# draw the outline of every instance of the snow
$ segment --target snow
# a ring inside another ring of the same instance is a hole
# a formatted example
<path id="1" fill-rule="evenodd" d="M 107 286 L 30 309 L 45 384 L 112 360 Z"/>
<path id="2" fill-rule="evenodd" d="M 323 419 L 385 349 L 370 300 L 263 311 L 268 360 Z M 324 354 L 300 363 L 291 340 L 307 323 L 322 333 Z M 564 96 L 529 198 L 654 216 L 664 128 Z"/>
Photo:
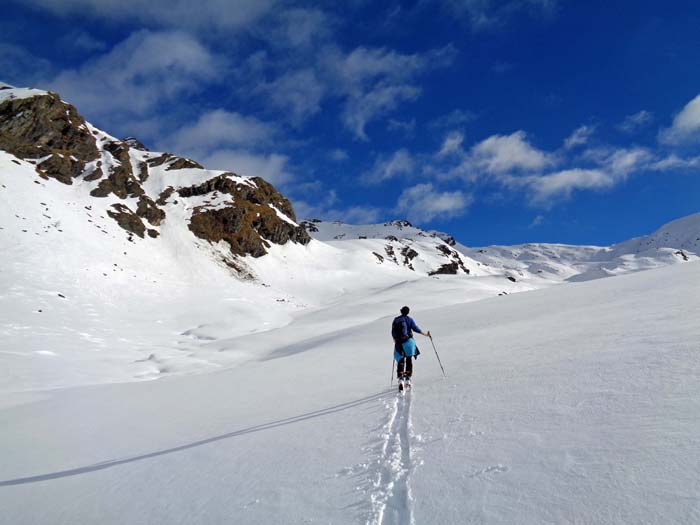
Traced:
<path id="1" fill-rule="evenodd" d="M 222 206 L 228 197 L 220 195 L 168 199 L 157 239 L 130 237 L 106 212 L 119 199 L 90 197 L 98 181 L 74 180 L 73 186 L 39 178 L 33 164 L 0 152 L 0 375 L 0 524 L 144 523 L 684 523 L 699 522 L 700 410 L 700 301 L 700 213 L 669 223 L 650 235 L 608 247 L 537 244 L 475 248 L 454 244 L 470 274 L 427 275 L 446 261 L 446 234 L 421 230 L 399 221 L 377 225 L 319 224 L 309 245 L 271 245 L 268 256 L 236 260 L 253 278 L 235 278 L 227 245 L 205 243 L 186 228 L 193 206 Z M 416 335 L 422 354 L 416 364 L 412 391 L 400 396 L 390 385 L 390 321 L 405 303 L 420 326 L 432 332 L 448 377 L 444 379 L 429 340 Z M 167 187 L 195 185 L 223 173 L 199 169 L 166 170 L 165 165 L 151 169 L 143 189 L 154 199 Z M 416 250 L 410 266 L 388 258 L 386 248 Z M 114 138 L 90 126 L 102 148 L 103 171 L 115 160 L 102 146 Z M 135 174 L 139 163 L 162 154 L 131 150 Z M 250 179 L 227 174 L 240 183 L 253 184 Z"/>
<path id="2" fill-rule="evenodd" d="M 48 92 L 42 90 L 30 88 L 16 88 L 7 84 L 0 82 L 0 104 L 6 101 L 29 98 L 36 96 L 48 95 Z"/>
<path id="3" fill-rule="evenodd" d="M 247 347 L 255 359 L 216 372 L 171 377 L 160 381 L 94 385 L 40 392 L 9 392 L 3 396 L 1 448 L 12 453 L 0 456 L 0 503 L 7 523 L 204 523 L 234 521 L 238 523 L 442 523 L 643 522 L 686 523 L 700 520 L 699 490 L 700 444 L 696 438 L 700 425 L 700 358 L 697 353 L 700 263 L 690 263 L 645 272 L 449 306 L 423 307 L 434 298 L 416 282 L 404 285 L 418 323 L 432 332 L 449 377 L 444 380 L 427 340 L 419 339 L 423 354 L 416 364 L 413 392 L 400 397 L 388 390 L 390 350 L 387 333 L 392 311 L 381 302 L 344 302 L 298 317 L 287 327 L 232 339 L 224 347 Z"/>

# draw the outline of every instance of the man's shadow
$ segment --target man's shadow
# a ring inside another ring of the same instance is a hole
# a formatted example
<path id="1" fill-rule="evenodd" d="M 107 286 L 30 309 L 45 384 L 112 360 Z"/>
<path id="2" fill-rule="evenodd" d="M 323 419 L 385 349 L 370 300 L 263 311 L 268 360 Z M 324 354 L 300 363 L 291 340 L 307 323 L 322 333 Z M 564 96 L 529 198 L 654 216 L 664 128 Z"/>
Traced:
<path id="1" fill-rule="evenodd" d="M 28 484 L 37 482 L 78 475 L 106 469 L 116 466 L 173 453 L 201 446 L 215 442 L 248 434 L 259 432 L 308 420 L 347 410 L 375 400 L 379 400 L 393 392 L 387 390 L 366 397 L 310 412 L 258 425 L 178 446 L 166 449 L 120 459 L 110 460 L 91 465 L 60 471 L 15 479 L 0 481 L 0 487 Z"/>

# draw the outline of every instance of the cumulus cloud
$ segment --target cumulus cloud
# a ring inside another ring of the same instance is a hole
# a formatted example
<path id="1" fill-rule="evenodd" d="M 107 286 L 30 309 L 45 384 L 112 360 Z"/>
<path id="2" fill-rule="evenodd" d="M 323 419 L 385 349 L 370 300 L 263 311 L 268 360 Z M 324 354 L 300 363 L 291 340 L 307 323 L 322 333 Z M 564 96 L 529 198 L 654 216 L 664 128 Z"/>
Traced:
<path id="1" fill-rule="evenodd" d="M 410 220 L 417 222 L 430 221 L 436 218 L 444 220 L 460 216 L 466 213 L 473 200 L 472 195 L 459 191 L 439 191 L 430 183 L 416 185 L 403 191 L 397 202 L 396 211 Z"/>
<path id="2" fill-rule="evenodd" d="M 415 162 L 412 156 L 407 150 L 402 148 L 389 157 L 381 157 L 376 161 L 372 170 L 363 176 L 363 181 L 370 184 L 377 184 L 401 175 L 410 175 L 415 169 Z"/>
<path id="3" fill-rule="evenodd" d="M 289 168 L 289 156 L 274 153 L 268 154 L 259 154 L 244 150 L 219 149 L 196 159 L 209 169 L 216 169 L 230 171 L 240 175 L 261 177 L 274 185 L 283 185 L 291 181 L 293 176 Z"/>
<path id="4" fill-rule="evenodd" d="M 185 33 L 138 31 L 116 46 L 108 53 L 86 63 L 79 68 L 63 71 L 48 83 L 51 89 L 58 91 L 68 101 L 75 104 L 90 117 L 118 113 L 122 115 L 143 116 L 163 102 L 172 100 L 186 93 L 201 90 L 201 82 L 213 80 L 219 72 L 219 59 L 193 37 Z"/>
<path id="5" fill-rule="evenodd" d="M 201 151 L 203 149 L 213 149 L 225 146 L 259 146 L 268 142 L 276 134 L 276 129 L 270 124 L 261 121 L 253 117 L 244 116 L 236 112 L 231 112 L 221 109 L 205 112 L 194 124 L 186 125 L 180 129 L 169 138 L 165 142 L 171 150 L 181 152 Z"/>
<path id="6" fill-rule="evenodd" d="M 688 103 L 674 118 L 671 126 L 662 130 L 659 134 L 659 138 L 660 142 L 670 145 L 677 145 L 694 142 L 700 142 L 700 94 Z"/>
<path id="7" fill-rule="evenodd" d="M 469 162 L 488 173 L 493 174 L 501 174 L 513 171 L 524 171 L 541 170 L 555 163 L 554 156 L 534 147 L 528 142 L 525 131 L 517 131 L 509 135 L 492 135 L 471 148 Z"/>
<path id="8" fill-rule="evenodd" d="M 520 179 L 511 179 L 511 186 L 525 186 L 531 193 L 532 203 L 539 205 L 550 205 L 554 199 L 569 198 L 574 190 L 589 189 L 587 190 L 609 188 L 615 184 L 615 178 L 601 170 L 574 168 L 560 171 L 541 176 L 530 176 Z"/>
<path id="9" fill-rule="evenodd" d="M 610 188 L 622 182 L 631 174 L 651 169 L 654 156 L 644 148 L 620 148 L 612 150 L 595 150 L 588 153 L 588 160 L 597 166 L 589 168 L 573 167 L 550 173 L 529 175 L 522 177 L 505 176 L 502 180 L 505 185 L 511 188 L 523 188 L 529 193 L 532 204 L 539 206 L 549 207 L 557 201 L 569 199 L 576 190 L 601 190 Z"/>
<path id="10" fill-rule="evenodd" d="M 283 185 L 291 181 L 294 176 L 289 166 L 290 160 L 287 155 L 268 151 L 278 133 L 277 127 L 253 117 L 220 109 L 204 112 L 194 123 L 184 125 L 176 132 L 160 142 L 159 147 L 193 158 L 209 169 L 231 171 L 241 175 L 261 177 L 274 184 Z"/>
<path id="11" fill-rule="evenodd" d="M 650 124 L 654 119 L 653 115 L 650 111 L 642 110 L 634 114 L 626 116 L 622 122 L 616 127 L 621 131 L 625 133 L 631 134 L 636 132 Z"/>
<path id="12" fill-rule="evenodd" d="M 583 125 L 576 129 L 570 136 L 565 139 L 564 144 L 564 148 L 568 150 L 573 148 L 577 146 L 586 144 L 591 136 L 595 130 L 594 126 Z"/>

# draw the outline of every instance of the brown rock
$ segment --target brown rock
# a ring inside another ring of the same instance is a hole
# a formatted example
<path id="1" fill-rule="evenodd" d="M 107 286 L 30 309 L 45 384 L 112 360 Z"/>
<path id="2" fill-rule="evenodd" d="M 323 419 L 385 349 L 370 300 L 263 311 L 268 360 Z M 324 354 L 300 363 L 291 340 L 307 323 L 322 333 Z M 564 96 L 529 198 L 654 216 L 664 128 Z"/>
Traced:
<path id="1" fill-rule="evenodd" d="M 159 226 L 164 219 L 166 215 L 164 211 L 160 209 L 152 199 L 145 195 L 141 195 L 138 202 L 136 213 L 139 217 L 144 218 L 153 226 Z"/>
<path id="2" fill-rule="evenodd" d="M 129 232 L 137 235 L 143 239 L 146 228 L 141 219 L 129 208 L 126 205 L 119 203 L 111 205 L 115 211 L 110 210 L 106 211 L 109 216 L 116 220 L 120 227 Z"/>
<path id="3" fill-rule="evenodd" d="M 249 184 L 238 182 L 223 174 L 201 184 L 177 190 L 180 196 L 186 198 L 216 192 L 232 195 L 234 203 L 224 208 L 212 209 L 202 206 L 195 208 L 189 227 L 196 236 L 213 242 L 226 241 L 235 255 L 249 254 L 259 258 L 266 253 L 270 243 L 283 244 L 289 241 L 306 244 L 311 240 L 304 228 L 280 218 L 270 204 L 295 221 L 295 216 L 289 201 L 277 192 L 272 185 L 259 178 L 249 179 L 255 184 Z"/>
<path id="4" fill-rule="evenodd" d="M 87 162 L 94 160 L 99 156 L 95 139 L 88 130 L 85 120 L 79 115 L 75 107 L 60 100 L 59 96 L 53 92 L 47 94 L 21 99 L 7 100 L 0 105 L 0 148 L 22 158 L 38 158 L 57 151 L 66 152 L 75 157 L 78 161 Z"/>
<path id="5" fill-rule="evenodd" d="M 77 160 L 67 153 L 54 153 L 38 165 L 36 169 L 43 173 L 48 177 L 52 177 L 65 184 L 72 185 L 72 179 L 79 176 L 83 172 L 85 165 L 84 161 Z"/>

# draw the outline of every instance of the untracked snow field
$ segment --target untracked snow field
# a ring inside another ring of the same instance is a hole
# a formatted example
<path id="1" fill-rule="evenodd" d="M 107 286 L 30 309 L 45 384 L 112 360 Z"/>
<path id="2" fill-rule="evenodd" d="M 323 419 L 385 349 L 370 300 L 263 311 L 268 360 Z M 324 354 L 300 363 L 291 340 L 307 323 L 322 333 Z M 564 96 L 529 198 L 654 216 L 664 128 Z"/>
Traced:
<path id="1" fill-rule="evenodd" d="M 290 523 L 700 523 L 700 262 L 689 263 L 632 274 L 465 302 L 448 292 L 450 279 L 407 281 L 370 296 L 355 294 L 291 316 L 285 325 L 255 333 L 235 333 L 211 339 L 211 353 L 244 353 L 246 358 L 192 375 L 167 375 L 156 381 L 117 382 L 39 390 L 21 380 L 15 390 L 6 380 L 0 404 L 0 520 L 3 524 Z M 401 396 L 390 388 L 390 320 L 403 303 L 408 303 L 420 327 L 431 330 L 448 376 L 443 378 L 428 339 L 416 335 L 422 354 L 416 364 L 412 392 Z"/>

